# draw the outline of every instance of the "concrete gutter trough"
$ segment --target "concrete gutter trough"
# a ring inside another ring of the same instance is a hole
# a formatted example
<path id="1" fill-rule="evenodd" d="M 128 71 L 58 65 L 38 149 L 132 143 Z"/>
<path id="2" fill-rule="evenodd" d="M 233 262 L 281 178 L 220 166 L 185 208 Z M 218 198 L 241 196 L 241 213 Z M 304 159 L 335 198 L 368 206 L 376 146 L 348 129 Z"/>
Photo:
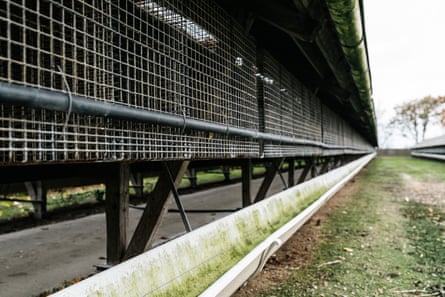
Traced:
<path id="1" fill-rule="evenodd" d="M 195 230 L 183 236 L 147 252 L 54 294 L 51 296 L 217 296 L 230 296 L 247 280 L 262 269 L 268 258 L 289 238 L 331 197 L 348 181 L 362 169 L 376 154 L 370 154 L 346 165 L 284 191 L 226 217 Z"/>

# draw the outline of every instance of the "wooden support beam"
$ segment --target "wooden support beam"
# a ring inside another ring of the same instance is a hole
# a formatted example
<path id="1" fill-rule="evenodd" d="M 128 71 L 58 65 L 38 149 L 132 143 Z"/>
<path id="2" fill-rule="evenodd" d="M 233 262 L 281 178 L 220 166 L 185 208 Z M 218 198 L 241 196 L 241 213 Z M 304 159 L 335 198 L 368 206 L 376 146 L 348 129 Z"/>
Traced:
<path id="1" fill-rule="evenodd" d="M 120 263 L 125 252 L 127 238 L 126 235 L 126 231 L 128 223 L 128 214 L 129 194 L 128 196 L 129 178 L 130 172 L 128 163 L 122 163 L 114 163 L 107 172 L 106 185 L 106 217 L 107 239 L 107 264 L 112 265 Z"/>
<path id="2" fill-rule="evenodd" d="M 323 174 L 328 172 L 329 170 L 329 165 L 331 161 L 331 158 L 330 157 L 326 157 L 322 166 L 321 171 L 320 169 L 320 174 Z"/>
<path id="3" fill-rule="evenodd" d="M 294 186 L 295 182 L 295 159 L 293 158 L 288 158 L 288 187 L 290 187 Z"/>
<path id="4" fill-rule="evenodd" d="M 123 258 L 125 260 L 142 253 L 146 247 L 151 245 L 154 240 L 154 236 L 160 225 L 168 209 L 168 205 L 172 192 L 170 185 L 169 174 L 166 170 L 161 170 L 157 183 L 149 199 L 134 233 Z M 166 163 L 170 171 L 175 187 L 179 186 L 189 164 L 189 161 L 171 161 Z"/>
<path id="5" fill-rule="evenodd" d="M 268 191 L 279 169 L 281 163 L 281 159 L 277 159 L 279 160 L 272 160 L 270 163 L 266 164 L 266 172 L 262 183 L 255 198 L 255 203 L 262 200 L 266 197 Z"/>
<path id="6" fill-rule="evenodd" d="M 197 180 L 196 169 L 194 168 L 188 168 L 187 172 L 186 173 L 187 177 L 189 180 L 191 188 L 196 188 L 197 186 Z"/>
<path id="7" fill-rule="evenodd" d="M 42 181 L 35 181 L 33 182 L 26 182 L 24 183 L 28 193 L 30 195 L 34 211 L 33 216 L 37 219 L 41 219 L 45 217 L 47 213 L 47 190 Z"/>
<path id="8" fill-rule="evenodd" d="M 252 204 L 251 191 L 252 169 L 252 163 L 251 159 L 244 159 L 246 160 L 242 160 L 242 165 L 241 163 L 242 171 L 242 207 L 246 207 Z"/>
<path id="9" fill-rule="evenodd" d="M 304 167 L 302 172 L 298 180 L 297 184 L 299 184 L 305 181 L 308 174 L 311 169 L 312 169 L 313 165 L 313 160 L 311 159 L 306 159 L 305 162 L 305 167 Z"/>
<path id="10" fill-rule="evenodd" d="M 317 176 L 318 176 L 317 168 L 316 166 L 317 160 L 314 159 L 312 163 L 311 172 L 311 178 L 313 178 Z"/>
<path id="11" fill-rule="evenodd" d="M 282 173 L 281 166 L 282 168 L 282 164 L 284 160 L 284 158 L 282 159 L 280 159 L 280 163 L 278 165 L 275 163 L 274 162 L 274 166 L 276 166 L 277 172 L 281 180 L 284 187 L 284 190 L 288 189 L 289 187 L 284 178 Z"/>
<path id="12" fill-rule="evenodd" d="M 338 156 L 335 158 L 334 167 L 335 168 L 337 168 L 342 166 L 342 156 Z"/>
<path id="13" fill-rule="evenodd" d="M 226 181 L 230 181 L 230 169 L 232 169 L 228 166 L 222 166 L 223 176 L 224 174 L 224 180 Z"/>
<path id="14" fill-rule="evenodd" d="M 188 232 L 192 231 L 192 228 L 187 216 L 187 215 L 180 199 L 179 195 L 175 181 L 169 168 L 167 164 L 164 161 L 163 166 L 164 170 L 167 174 L 169 182 L 169 185 L 173 195 L 180 214 L 186 230 Z"/>

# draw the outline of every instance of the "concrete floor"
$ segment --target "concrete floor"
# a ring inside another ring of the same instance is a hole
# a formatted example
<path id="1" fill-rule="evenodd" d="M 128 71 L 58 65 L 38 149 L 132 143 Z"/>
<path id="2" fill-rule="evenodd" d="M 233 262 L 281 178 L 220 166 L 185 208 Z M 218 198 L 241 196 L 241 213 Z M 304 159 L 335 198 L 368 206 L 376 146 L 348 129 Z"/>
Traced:
<path id="1" fill-rule="evenodd" d="M 11 296 L 17 297 L 34 296 L 44 291 L 63 285 L 65 280 L 69 281 L 77 277 L 84 277 L 96 271 L 94 265 L 105 263 L 106 251 L 105 214 L 97 214 L 78 219 L 2 235 L 0 235 L 0 296 L 4 297 Z M 235 184 L 181 196 L 185 209 L 233 209 L 241 207 L 241 184 Z M 184 232 L 185 230 L 179 214 L 172 212 L 166 216 L 157 235 L 155 245 Z M 192 213 L 188 214 L 192 227 L 196 228 L 230 214 L 218 212 Z M 130 238 L 143 211 L 130 208 L 128 233 Z M 270 189 L 268 195 L 282 191 L 284 186 L 277 175 Z M 262 179 L 257 179 L 252 182 L 253 193 L 255 193 Z"/>

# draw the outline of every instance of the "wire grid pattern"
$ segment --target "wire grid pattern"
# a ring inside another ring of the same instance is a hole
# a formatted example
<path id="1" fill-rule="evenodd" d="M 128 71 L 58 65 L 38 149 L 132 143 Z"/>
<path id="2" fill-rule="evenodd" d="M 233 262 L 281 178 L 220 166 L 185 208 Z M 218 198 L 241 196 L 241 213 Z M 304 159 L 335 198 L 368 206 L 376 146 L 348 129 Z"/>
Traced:
<path id="1" fill-rule="evenodd" d="M 69 90 L 73 94 L 132 107 L 169 113 L 206 121 L 250 129 L 258 130 L 258 114 L 256 98 L 255 65 L 256 55 L 255 42 L 242 34 L 242 29 L 226 12 L 210 1 L 169 1 L 45 0 L 10 0 L 0 2 L 0 81 L 53 90 Z M 74 115 L 70 118 L 68 113 L 33 110 L 17 107 L 2 106 L 0 134 L 3 162 L 29 161 L 133 159 L 182 158 L 189 155 L 200 158 L 230 156 L 258 156 L 258 144 L 248 140 L 193 132 L 192 136 L 179 129 Z M 67 127 L 61 124 L 68 120 Z M 119 148 L 114 154 L 114 146 Z"/>
<path id="2" fill-rule="evenodd" d="M 353 147 L 357 149 L 367 150 L 372 149 L 372 146 L 368 143 L 364 137 L 357 133 L 353 127 L 345 122 L 344 121 L 345 125 L 343 127 L 343 142 L 345 147 Z"/>
<path id="3" fill-rule="evenodd" d="M 300 156 L 302 157 L 307 156 L 320 155 L 324 155 L 326 151 L 319 147 L 314 146 L 302 145 L 301 146 L 281 144 L 280 145 L 270 144 L 264 144 L 264 156 L 269 158 L 276 157 L 285 157 Z"/>
<path id="4" fill-rule="evenodd" d="M 344 145 L 344 139 L 345 135 L 343 133 L 343 128 L 345 124 L 343 120 L 339 117 L 330 109 L 324 105 L 322 105 L 323 133 L 322 132 L 323 138 L 323 143 L 333 145 Z"/>
<path id="5" fill-rule="evenodd" d="M 269 133 L 302 139 L 322 142 L 328 145 L 354 147 L 363 151 L 369 151 L 372 147 L 345 121 L 321 102 L 318 97 L 307 88 L 266 51 L 262 51 L 259 67 L 261 74 L 258 78 L 260 91 L 262 95 L 261 99 L 264 100 L 264 131 Z M 337 154 L 350 153 L 341 148 L 324 152 L 321 148 L 309 146 L 296 146 L 281 144 L 264 144 L 264 157 L 271 157 L 322 154 Z"/>
<path id="6" fill-rule="evenodd" d="M 224 135 L 193 131 L 182 131 L 178 128 L 162 127 L 156 125 L 120 120 L 116 120 L 73 114 L 65 126 L 65 114 L 61 112 L 51 112 L 12 106 L 8 107 L 2 106 L 0 112 L 0 162 L 21 162 L 67 160 L 134 160 L 143 159 L 147 160 L 192 159 L 200 158 L 204 155 L 210 158 L 230 158 L 239 157 L 240 151 L 249 156 L 258 156 L 259 147 L 257 143 L 238 138 L 229 138 Z"/>
<path id="7" fill-rule="evenodd" d="M 264 87 L 265 132 L 281 135 L 317 141 L 321 141 L 321 105 L 320 100 L 277 61 L 269 54 L 266 51 L 263 57 L 263 68 L 264 76 L 269 79 L 269 83 L 263 83 Z"/>
<path id="8" fill-rule="evenodd" d="M 309 140 L 317 141 L 321 141 L 321 105 L 319 99 L 313 94 L 299 81 L 276 60 L 267 52 L 264 51 L 261 54 L 261 59 L 259 67 L 263 75 L 259 78 L 262 89 L 262 99 L 264 102 L 264 131 L 268 133 Z M 271 157 L 320 154 L 322 151 L 320 148 L 308 146 L 298 146 L 275 144 L 264 144 L 264 156 Z"/>

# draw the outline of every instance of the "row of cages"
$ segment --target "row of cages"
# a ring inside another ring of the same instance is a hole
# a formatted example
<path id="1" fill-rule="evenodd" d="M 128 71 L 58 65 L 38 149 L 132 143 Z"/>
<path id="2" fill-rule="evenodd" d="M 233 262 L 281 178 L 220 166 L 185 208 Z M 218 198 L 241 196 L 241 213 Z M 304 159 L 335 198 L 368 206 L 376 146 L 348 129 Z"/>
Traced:
<path id="1" fill-rule="evenodd" d="M 444 155 L 445 157 L 445 143 L 443 146 L 435 147 L 425 147 L 412 149 L 411 151 L 416 153 L 429 154 L 440 155 Z"/>
<path id="2" fill-rule="evenodd" d="M 370 146 L 351 126 L 320 102 L 319 98 L 301 83 L 267 52 L 263 51 L 260 59 L 255 41 L 227 12 L 211 1 L 159 0 L 130 1 L 126 0 L 7 0 L 0 2 L 0 82 L 54 91 L 60 91 L 94 100 L 249 130 L 320 142 L 330 145 L 369 150 Z M 285 156 L 318 152 L 317 147 L 270 144 L 246 138 L 201 131 L 192 131 L 146 123 L 2 104 L 0 108 L 0 163 L 60 161 L 140 160 Z"/>

